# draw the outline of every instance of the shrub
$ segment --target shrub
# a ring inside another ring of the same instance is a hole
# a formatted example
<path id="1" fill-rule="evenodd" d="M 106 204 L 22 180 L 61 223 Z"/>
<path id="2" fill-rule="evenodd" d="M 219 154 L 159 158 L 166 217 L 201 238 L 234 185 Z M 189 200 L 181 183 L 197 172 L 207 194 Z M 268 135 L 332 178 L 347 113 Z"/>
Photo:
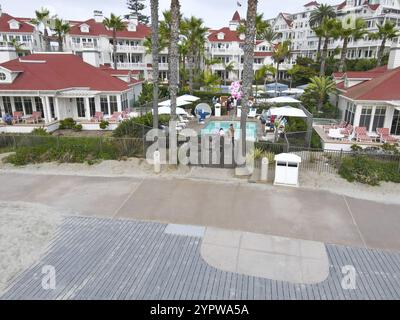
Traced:
<path id="1" fill-rule="evenodd" d="M 35 128 L 31 133 L 32 135 L 41 136 L 46 136 L 51 135 L 43 128 Z"/>
<path id="2" fill-rule="evenodd" d="M 73 130 L 76 131 L 81 131 L 82 129 L 82 125 L 81 124 L 77 124 L 73 126 Z"/>
<path id="3" fill-rule="evenodd" d="M 109 122 L 104 120 L 102 120 L 99 125 L 100 129 L 104 130 L 108 128 L 109 124 Z"/>
<path id="4" fill-rule="evenodd" d="M 142 138 L 144 133 L 145 133 L 153 127 L 153 116 L 150 112 L 140 117 L 133 118 L 123 121 L 120 123 L 113 133 L 114 137 L 131 137 Z M 159 115 L 159 124 L 167 126 L 171 117 L 167 115 Z"/>
<path id="5" fill-rule="evenodd" d="M 60 121 L 60 124 L 59 129 L 74 129 L 74 128 L 76 124 L 76 122 L 71 118 L 67 118 L 65 119 Z"/>
<path id="6" fill-rule="evenodd" d="M 363 155 L 357 155 L 353 157 L 348 157 L 343 160 L 339 170 L 339 174 L 344 178 L 350 182 L 356 181 L 361 183 L 368 184 L 374 186 L 378 186 L 381 181 L 400 183 L 400 173 L 398 169 L 398 162 L 392 161 L 386 161 L 371 159 Z"/>

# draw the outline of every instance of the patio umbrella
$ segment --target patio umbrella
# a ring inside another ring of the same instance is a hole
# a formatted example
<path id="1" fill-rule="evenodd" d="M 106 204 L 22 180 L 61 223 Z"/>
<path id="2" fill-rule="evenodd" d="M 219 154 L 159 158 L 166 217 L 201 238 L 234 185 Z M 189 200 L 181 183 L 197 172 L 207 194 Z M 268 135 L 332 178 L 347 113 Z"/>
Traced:
<path id="1" fill-rule="evenodd" d="M 170 115 L 171 113 L 171 108 L 168 106 L 162 106 L 164 107 L 159 107 L 158 112 L 159 115 Z M 179 115 L 187 115 L 187 113 L 183 108 L 177 107 L 176 110 L 176 114 Z"/>
<path id="2" fill-rule="evenodd" d="M 181 99 L 185 101 L 191 102 L 195 102 L 199 100 L 200 100 L 200 98 L 192 95 L 187 94 L 183 95 L 177 98 L 180 99 Z"/>
<path id="3" fill-rule="evenodd" d="M 286 107 L 272 108 L 268 110 L 268 115 L 271 116 L 281 117 L 283 116 L 292 117 L 296 117 L 307 118 L 307 116 L 304 112 L 303 110 L 296 108 L 288 106 L 284 106 Z"/>
<path id="4" fill-rule="evenodd" d="M 300 95 L 304 93 L 304 91 L 305 90 L 296 88 L 292 88 L 287 90 L 282 91 L 283 94 L 289 94 Z"/>
<path id="5" fill-rule="evenodd" d="M 278 97 L 267 99 L 264 101 L 267 103 L 300 103 L 302 102 L 298 100 L 291 97 L 285 96 L 280 96 L 282 97 Z"/>
<path id="6" fill-rule="evenodd" d="M 192 102 L 185 100 L 180 97 L 178 97 L 177 100 L 177 107 L 188 105 L 192 104 Z M 164 101 L 160 103 L 159 104 L 160 108 L 162 106 L 168 106 L 168 108 L 171 104 L 171 100 L 168 100 Z"/>

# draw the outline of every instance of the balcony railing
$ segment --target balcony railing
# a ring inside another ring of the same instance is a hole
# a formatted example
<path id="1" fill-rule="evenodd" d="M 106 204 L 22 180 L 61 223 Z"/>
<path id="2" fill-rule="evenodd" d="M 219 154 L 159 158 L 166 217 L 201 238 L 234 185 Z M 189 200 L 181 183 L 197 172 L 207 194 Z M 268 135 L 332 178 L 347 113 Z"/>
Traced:
<path id="1" fill-rule="evenodd" d="M 239 48 L 211 48 L 210 51 L 213 54 L 225 54 L 230 55 L 243 54 L 243 50 Z"/>
<path id="2" fill-rule="evenodd" d="M 144 46 L 140 46 L 122 45 L 117 45 L 117 51 L 120 52 L 137 53 L 146 53 L 146 49 Z M 111 43 L 110 45 L 110 49 L 112 52 L 113 48 L 113 46 Z"/>
<path id="3" fill-rule="evenodd" d="M 99 48 L 98 45 L 92 42 L 86 42 L 82 43 L 73 43 L 71 44 L 71 48 L 75 50 L 95 49 L 97 49 Z"/>
<path id="4" fill-rule="evenodd" d="M 140 69 L 144 69 L 146 68 L 146 64 L 144 63 L 136 63 L 122 62 L 118 62 L 117 65 L 118 68 L 121 69 L 131 70 Z"/>
<path id="5" fill-rule="evenodd" d="M 169 63 L 159 63 L 159 70 L 168 70 L 169 66 Z"/>

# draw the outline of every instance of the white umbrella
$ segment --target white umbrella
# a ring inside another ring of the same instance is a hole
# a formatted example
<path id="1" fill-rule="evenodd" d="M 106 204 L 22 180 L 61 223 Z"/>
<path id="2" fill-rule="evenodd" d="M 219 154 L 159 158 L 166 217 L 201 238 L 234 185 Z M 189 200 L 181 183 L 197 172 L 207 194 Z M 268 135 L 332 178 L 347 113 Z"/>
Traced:
<path id="1" fill-rule="evenodd" d="M 183 95 L 177 98 L 180 99 L 181 99 L 185 101 L 191 102 L 195 102 L 199 100 L 200 100 L 200 98 L 192 95 L 187 94 Z"/>
<path id="2" fill-rule="evenodd" d="M 267 99 L 264 101 L 267 103 L 300 103 L 302 102 L 298 100 L 291 97 L 285 96 L 281 96 L 283 97 L 278 97 Z"/>
<path id="3" fill-rule="evenodd" d="M 177 100 L 177 107 L 182 106 L 188 105 L 192 104 L 192 102 L 185 100 L 180 97 L 178 97 Z M 170 106 L 171 104 L 171 100 L 167 100 L 158 104 L 160 105 L 158 106 Z"/>
<path id="4" fill-rule="evenodd" d="M 296 94 L 300 95 L 304 93 L 304 90 L 296 88 L 291 88 L 293 89 L 290 89 L 282 91 L 283 94 Z"/>
<path id="5" fill-rule="evenodd" d="M 282 117 L 280 116 L 296 117 L 307 118 L 307 116 L 304 112 L 303 110 L 296 108 L 288 106 L 284 106 L 286 107 L 273 108 L 269 109 L 268 113 L 271 117 L 272 116 Z"/>
<path id="6" fill-rule="evenodd" d="M 161 115 L 170 115 L 171 113 L 171 107 L 168 106 L 158 107 L 158 114 Z M 182 108 L 177 107 L 176 110 L 176 114 L 179 115 L 187 115 L 187 112 Z"/>

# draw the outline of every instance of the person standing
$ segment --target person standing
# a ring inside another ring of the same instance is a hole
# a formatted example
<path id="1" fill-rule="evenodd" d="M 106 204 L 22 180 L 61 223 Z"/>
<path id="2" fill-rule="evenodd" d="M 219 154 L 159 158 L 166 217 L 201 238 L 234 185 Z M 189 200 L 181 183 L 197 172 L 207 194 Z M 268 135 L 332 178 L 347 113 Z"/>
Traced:
<path id="1" fill-rule="evenodd" d="M 233 145 L 234 145 L 235 135 L 235 130 L 233 124 L 230 124 L 229 131 L 228 130 L 229 136 L 229 137 Z"/>

